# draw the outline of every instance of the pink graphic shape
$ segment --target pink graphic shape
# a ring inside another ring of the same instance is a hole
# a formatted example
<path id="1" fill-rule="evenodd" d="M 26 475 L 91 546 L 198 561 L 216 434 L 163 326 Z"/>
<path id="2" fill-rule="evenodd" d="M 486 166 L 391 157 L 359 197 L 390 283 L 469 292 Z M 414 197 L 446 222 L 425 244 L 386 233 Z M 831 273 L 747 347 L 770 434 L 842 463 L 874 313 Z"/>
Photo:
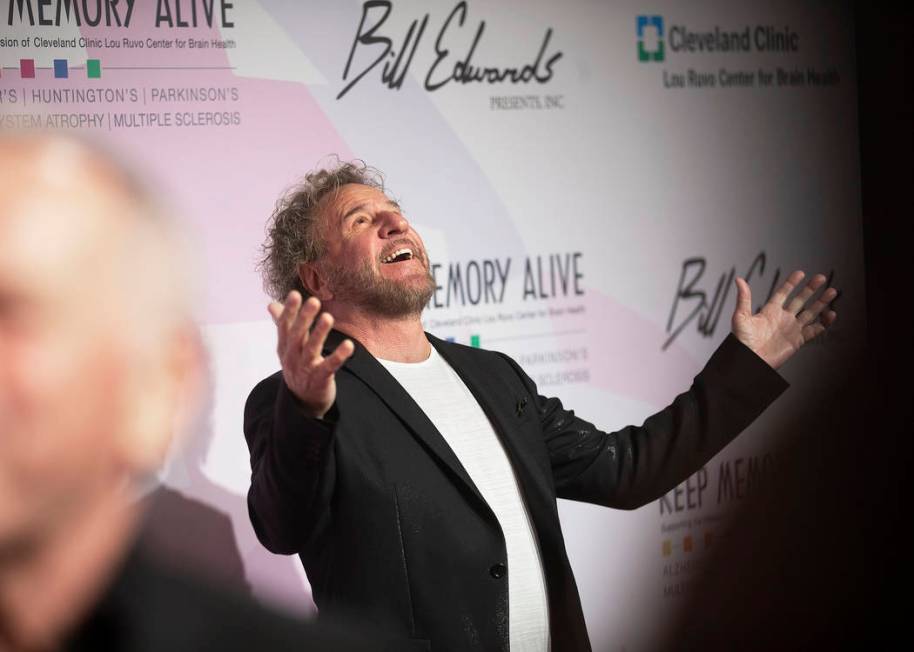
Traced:
<path id="1" fill-rule="evenodd" d="M 586 299 L 587 346 L 590 371 L 590 385 L 618 396 L 639 401 L 659 409 L 669 404 L 680 393 L 688 389 L 695 374 L 702 368 L 704 361 L 696 359 L 676 341 L 664 351 L 660 348 L 669 335 L 660 324 L 603 292 L 588 288 Z M 581 316 L 567 314 L 552 318 L 551 325 L 556 332 L 575 330 L 582 326 Z M 570 370 L 578 363 L 570 361 L 566 366 Z"/>
<path id="2" fill-rule="evenodd" d="M 35 64 L 33 59 L 20 59 L 20 75 L 22 79 L 29 78 L 35 78 Z"/>
<path id="3" fill-rule="evenodd" d="M 280 194 L 327 155 L 336 154 L 342 159 L 353 158 L 351 151 L 307 87 L 299 83 L 236 77 L 224 49 L 147 51 L 135 49 L 87 49 L 88 57 L 105 57 L 106 73 L 103 85 L 115 88 L 130 84 L 147 91 L 137 104 L 108 107 L 112 113 L 169 112 L 191 122 L 214 112 L 239 113 L 240 126 L 160 127 L 121 128 L 100 133 L 145 176 L 149 187 L 161 189 L 163 202 L 191 226 L 203 298 L 198 317 L 204 323 L 224 323 L 264 319 L 268 301 L 255 270 L 267 220 Z M 237 88 L 239 99 L 221 103 L 173 102 L 152 103 L 152 88 L 207 87 Z M 180 29 L 180 37 L 208 40 L 224 38 L 215 28 Z M 161 39 L 165 35 L 153 27 L 137 25 L 130 30 L 132 40 Z M 82 27 L 83 36 L 103 39 L 106 29 Z M 98 79 L 73 84 L 73 88 L 99 88 Z"/>

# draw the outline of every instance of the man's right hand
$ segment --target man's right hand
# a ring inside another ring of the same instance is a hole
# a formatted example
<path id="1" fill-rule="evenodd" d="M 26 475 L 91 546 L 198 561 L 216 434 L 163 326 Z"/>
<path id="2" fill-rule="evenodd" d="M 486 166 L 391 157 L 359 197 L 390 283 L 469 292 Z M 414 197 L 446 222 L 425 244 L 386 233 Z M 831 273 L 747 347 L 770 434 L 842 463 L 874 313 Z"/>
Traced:
<path id="1" fill-rule="evenodd" d="M 277 351 L 286 385 L 303 404 L 311 416 L 321 418 L 329 411 L 335 400 L 336 394 L 335 373 L 352 354 L 355 347 L 351 340 L 346 339 L 327 357 L 322 357 L 322 349 L 327 336 L 333 325 L 333 317 L 328 313 L 322 313 L 311 331 L 311 327 L 320 310 L 320 300 L 311 296 L 303 305 L 301 293 L 292 290 L 288 295 L 284 303 L 274 302 L 267 307 L 277 327 L 278 341 Z"/>

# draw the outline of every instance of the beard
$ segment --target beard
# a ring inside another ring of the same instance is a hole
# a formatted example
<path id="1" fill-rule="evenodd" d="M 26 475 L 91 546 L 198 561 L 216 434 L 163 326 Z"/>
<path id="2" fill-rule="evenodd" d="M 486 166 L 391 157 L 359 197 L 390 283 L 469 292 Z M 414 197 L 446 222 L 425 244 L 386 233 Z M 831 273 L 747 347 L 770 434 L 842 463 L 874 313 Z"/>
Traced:
<path id="1" fill-rule="evenodd" d="M 360 307 L 366 311 L 376 315 L 392 318 L 419 316 L 435 292 L 435 282 L 428 269 L 424 254 L 421 259 L 426 266 L 425 273 L 418 283 L 413 279 L 399 281 L 388 279 L 376 273 L 371 264 L 367 261 L 355 268 L 328 265 L 325 269 L 329 285 L 335 296 Z"/>

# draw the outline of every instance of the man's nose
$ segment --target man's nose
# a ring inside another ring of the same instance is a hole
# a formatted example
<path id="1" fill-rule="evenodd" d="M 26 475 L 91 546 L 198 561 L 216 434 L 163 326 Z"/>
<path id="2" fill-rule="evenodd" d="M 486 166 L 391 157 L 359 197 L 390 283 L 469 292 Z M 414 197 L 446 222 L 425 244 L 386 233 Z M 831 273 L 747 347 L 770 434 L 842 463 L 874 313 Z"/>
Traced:
<path id="1" fill-rule="evenodd" d="M 381 214 L 382 222 L 380 231 L 381 237 L 390 237 L 406 233 L 409 229 L 409 224 L 405 217 L 400 213 L 395 211 L 386 211 Z"/>

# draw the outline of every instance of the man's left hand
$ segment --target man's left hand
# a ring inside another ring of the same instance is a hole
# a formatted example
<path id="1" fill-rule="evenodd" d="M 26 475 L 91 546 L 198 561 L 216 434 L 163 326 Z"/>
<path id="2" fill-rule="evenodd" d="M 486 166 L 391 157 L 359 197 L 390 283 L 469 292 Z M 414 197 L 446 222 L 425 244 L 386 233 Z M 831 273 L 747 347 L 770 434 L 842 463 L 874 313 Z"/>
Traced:
<path id="1" fill-rule="evenodd" d="M 830 287 L 821 292 L 815 301 L 808 303 L 826 281 L 826 277 L 820 274 L 813 276 L 805 286 L 788 301 L 788 297 L 803 280 L 805 276 L 802 271 L 794 271 L 757 314 L 752 315 L 751 291 L 747 282 L 739 276 L 735 279 L 738 291 L 737 304 L 732 320 L 732 331 L 737 338 L 775 369 L 779 367 L 806 343 L 823 333 L 836 319 L 835 311 L 826 309 L 838 294 L 834 288 Z"/>

